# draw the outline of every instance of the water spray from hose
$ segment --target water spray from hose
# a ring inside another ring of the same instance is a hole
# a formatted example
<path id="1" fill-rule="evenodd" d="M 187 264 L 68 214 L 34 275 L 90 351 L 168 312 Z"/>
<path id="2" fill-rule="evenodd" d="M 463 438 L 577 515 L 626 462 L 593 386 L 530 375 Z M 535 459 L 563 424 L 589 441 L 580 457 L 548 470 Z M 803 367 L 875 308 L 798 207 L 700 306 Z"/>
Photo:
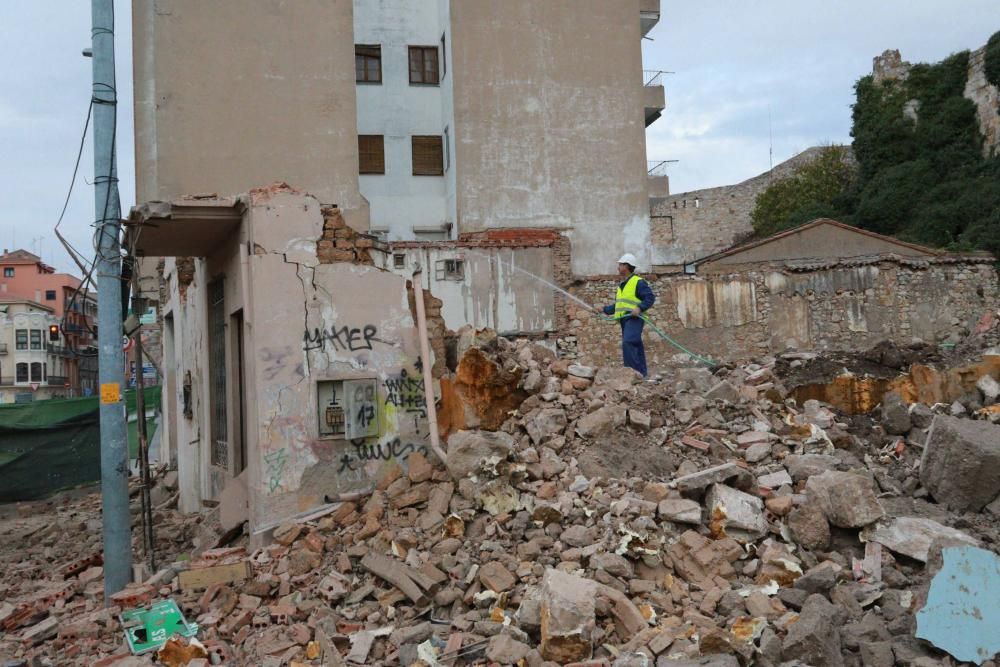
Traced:
<path id="1" fill-rule="evenodd" d="M 469 249 L 463 249 L 466 253 L 485 258 L 491 263 L 495 261 L 527 276 L 545 285 L 551 289 L 562 294 L 574 302 L 582 306 L 602 320 L 609 323 L 616 323 L 620 320 L 605 315 L 583 300 L 551 282 L 516 265 L 512 261 L 506 262 L 489 254 Z M 675 340 L 662 330 L 649 318 L 645 315 L 640 315 L 641 319 L 648 324 L 655 333 L 669 344 L 673 346 L 693 359 L 710 367 L 716 367 L 716 363 L 710 359 L 697 354 L 689 350 Z"/>

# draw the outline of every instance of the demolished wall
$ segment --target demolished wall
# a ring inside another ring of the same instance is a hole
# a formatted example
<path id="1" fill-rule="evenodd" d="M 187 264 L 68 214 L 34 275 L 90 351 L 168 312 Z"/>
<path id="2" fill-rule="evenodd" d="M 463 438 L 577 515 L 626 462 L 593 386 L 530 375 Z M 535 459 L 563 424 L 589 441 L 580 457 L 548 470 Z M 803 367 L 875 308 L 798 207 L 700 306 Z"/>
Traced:
<path id="1" fill-rule="evenodd" d="M 176 413 L 181 510 L 198 512 L 206 501 L 218 501 L 237 474 L 245 478 L 251 532 L 258 532 L 344 495 L 370 488 L 385 463 L 404 461 L 412 452 L 427 451 L 429 434 L 411 281 L 374 266 L 373 254 L 380 252 L 377 241 L 350 228 L 338 207 L 324 207 L 315 199 L 281 183 L 226 201 L 245 213 L 235 231 L 206 257 L 165 263 L 166 316 L 172 321 L 176 386 L 168 400 Z M 438 300 L 424 293 L 435 359 L 425 360 L 444 373 L 445 333 Z"/>

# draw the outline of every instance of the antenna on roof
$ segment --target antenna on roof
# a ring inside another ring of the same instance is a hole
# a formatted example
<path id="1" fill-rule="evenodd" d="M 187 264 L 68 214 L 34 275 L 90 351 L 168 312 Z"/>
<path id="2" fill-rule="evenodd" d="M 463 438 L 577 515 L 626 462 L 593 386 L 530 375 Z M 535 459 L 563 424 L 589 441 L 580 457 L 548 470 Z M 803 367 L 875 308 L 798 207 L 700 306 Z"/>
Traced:
<path id="1" fill-rule="evenodd" d="M 772 129 L 771 106 L 769 102 L 768 107 L 768 115 L 769 137 L 769 173 L 773 168 L 773 133 Z"/>

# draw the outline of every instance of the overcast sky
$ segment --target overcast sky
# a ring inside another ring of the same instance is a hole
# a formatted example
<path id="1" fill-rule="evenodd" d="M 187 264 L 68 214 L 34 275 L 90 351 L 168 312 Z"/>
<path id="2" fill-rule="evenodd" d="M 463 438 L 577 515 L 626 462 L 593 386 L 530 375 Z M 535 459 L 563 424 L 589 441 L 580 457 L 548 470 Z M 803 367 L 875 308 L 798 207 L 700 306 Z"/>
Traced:
<path id="1" fill-rule="evenodd" d="M 905 60 L 935 62 L 958 50 L 979 48 L 1000 25 L 999 0 L 689 0 L 685 2 L 662 0 L 663 18 L 644 43 L 645 68 L 675 71 L 665 78 L 667 107 L 662 118 L 648 130 L 648 158 L 680 160 L 669 169 L 673 193 L 739 182 L 769 168 L 769 111 L 775 164 L 814 144 L 848 141 L 854 81 L 870 72 L 872 57 L 891 47 L 900 49 Z M 90 3 L 83 0 L 0 0 L 0 34 L 8 62 L 0 72 L 0 181 L 9 187 L 0 207 L 0 247 L 32 249 L 61 270 L 77 271 L 52 231 L 66 195 L 90 98 L 91 62 L 79 53 L 90 44 Z M 124 212 L 134 203 L 130 30 L 130 0 L 116 0 L 119 104 L 118 154 L 121 197 Z M 79 176 L 61 232 L 90 257 L 93 210 L 93 165 L 89 132 Z"/>

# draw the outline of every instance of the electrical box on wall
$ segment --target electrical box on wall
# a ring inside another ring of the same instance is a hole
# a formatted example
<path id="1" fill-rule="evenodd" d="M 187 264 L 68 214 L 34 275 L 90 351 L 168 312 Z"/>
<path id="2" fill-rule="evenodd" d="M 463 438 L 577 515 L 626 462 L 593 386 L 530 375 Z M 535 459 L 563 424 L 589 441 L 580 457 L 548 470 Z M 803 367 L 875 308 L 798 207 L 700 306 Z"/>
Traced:
<path id="1" fill-rule="evenodd" d="M 355 440 L 379 436 L 381 413 L 377 393 L 377 380 L 373 378 L 317 381 L 319 436 L 323 438 Z"/>

